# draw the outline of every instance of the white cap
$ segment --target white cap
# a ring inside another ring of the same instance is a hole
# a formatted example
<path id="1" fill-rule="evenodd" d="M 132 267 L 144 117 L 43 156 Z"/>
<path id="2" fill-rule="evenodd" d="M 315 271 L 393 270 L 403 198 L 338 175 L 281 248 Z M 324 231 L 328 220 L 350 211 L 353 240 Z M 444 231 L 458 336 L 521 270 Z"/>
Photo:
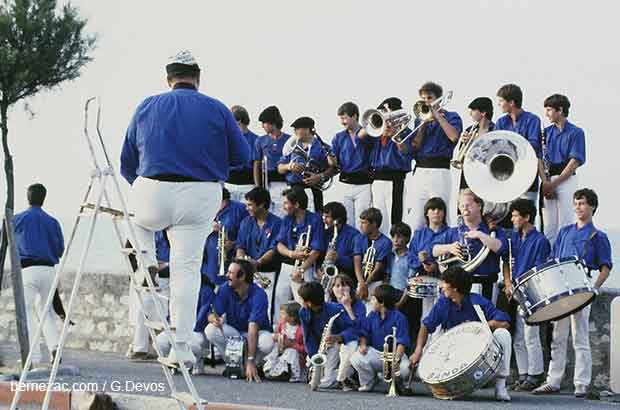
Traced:
<path id="1" fill-rule="evenodd" d="M 187 50 L 182 50 L 175 55 L 169 58 L 168 65 L 173 64 L 179 64 L 191 66 L 195 65 L 198 66 L 197 62 L 191 52 Z"/>

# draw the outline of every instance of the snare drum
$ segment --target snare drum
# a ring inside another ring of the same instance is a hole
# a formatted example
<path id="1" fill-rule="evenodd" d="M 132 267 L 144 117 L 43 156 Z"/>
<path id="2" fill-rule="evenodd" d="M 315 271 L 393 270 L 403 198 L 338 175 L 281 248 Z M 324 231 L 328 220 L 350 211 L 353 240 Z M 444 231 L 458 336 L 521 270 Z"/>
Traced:
<path id="1" fill-rule="evenodd" d="M 439 285 L 440 279 L 434 277 L 422 275 L 409 279 L 408 286 L 409 284 L 407 293 L 409 297 L 416 298 L 435 298 L 439 296 Z"/>
<path id="2" fill-rule="evenodd" d="M 556 259 L 529 270 L 517 279 L 514 284 L 514 294 L 520 305 L 524 315 L 525 322 L 530 325 L 559 320 L 580 310 L 592 302 L 598 292 L 594 287 L 587 273 L 586 268 L 579 258 L 575 256 L 566 258 Z"/>
<path id="3" fill-rule="evenodd" d="M 487 384 L 497 373 L 501 364 L 503 354 L 502 347 L 489 332 L 485 325 L 479 322 L 466 322 L 452 328 L 434 340 L 428 347 L 421 358 L 418 369 L 418 373 L 423 382 L 427 384 L 436 398 L 443 399 L 452 399 L 461 397 L 471 393 Z"/>
<path id="4" fill-rule="evenodd" d="M 230 379 L 238 379 L 243 378 L 245 358 L 246 351 L 245 346 L 246 342 L 244 337 L 240 336 L 227 337 L 227 341 L 224 356 L 225 366 L 226 364 L 225 373 Z"/>

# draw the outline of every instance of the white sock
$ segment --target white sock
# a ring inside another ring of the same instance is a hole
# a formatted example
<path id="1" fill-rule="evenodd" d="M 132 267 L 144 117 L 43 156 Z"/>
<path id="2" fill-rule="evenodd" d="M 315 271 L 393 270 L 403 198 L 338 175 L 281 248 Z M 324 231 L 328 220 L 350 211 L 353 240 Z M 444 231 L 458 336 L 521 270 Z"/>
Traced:
<path id="1" fill-rule="evenodd" d="M 506 378 L 504 377 L 498 377 L 496 380 L 496 388 L 501 389 L 505 389 L 506 387 Z"/>

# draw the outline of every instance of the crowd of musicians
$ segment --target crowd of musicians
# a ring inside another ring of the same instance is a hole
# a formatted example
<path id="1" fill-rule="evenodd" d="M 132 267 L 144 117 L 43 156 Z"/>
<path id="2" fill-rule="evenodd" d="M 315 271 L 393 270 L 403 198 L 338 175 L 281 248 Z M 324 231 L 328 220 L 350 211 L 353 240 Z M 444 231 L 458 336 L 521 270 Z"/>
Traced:
<path id="1" fill-rule="evenodd" d="M 591 382 L 592 363 L 589 340 L 589 306 L 553 323 L 551 358 L 545 378 L 539 327 L 526 324 L 512 297 L 517 278 L 549 260 L 576 256 L 584 262 L 597 290 L 603 285 L 613 265 L 608 237 L 592 223 L 599 204 L 595 191 L 578 185 L 577 170 L 586 163 L 584 131 L 568 121 L 570 103 L 566 95 L 552 94 L 540 106 L 551 125 L 542 128 L 540 118 L 522 107 L 522 90 L 512 83 L 499 88 L 496 98 L 502 116 L 493 122 L 494 102 L 490 97 L 475 97 L 468 106 L 474 126 L 464 129 L 461 116 L 433 103 L 444 96 L 442 86 L 428 81 L 419 88 L 419 98 L 428 105 L 429 118 L 415 120 L 413 129 L 397 130 L 388 125 L 376 139 L 360 124 L 360 110 L 354 102 L 344 102 L 335 113 L 344 129 L 327 142 L 317 135 L 314 119 L 304 116 L 292 122 L 293 136 L 283 132 L 284 120 L 276 106 L 265 108 L 257 118 L 266 134 L 258 136 L 249 130 L 250 118 L 246 108 L 226 105 L 199 92 L 201 70 L 189 52 L 180 53 L 165 66 L 171 91 L 145 99 L 138 107 L 126 134 L 121 156 L 121 173 L 131 186 L 130 202 L 135 215 L 142 261 L 150 273 L 142 285 L 156 285 L 156 296 L 132 285 L 132 300 L 142 293 L 147 304 L 159 298 L 164 301 L 175 336 L 174 346 L 161 333 L 154 342 L 149 340 L 150 315 L 134 299 L 130 315 L 135 328 L 130 358 L 147 358 L 151 341 L 165 354 L 161 362 L 173 368 L 183 361 L 202 374 L 204 358 L 224 357 L 228 341 L 243 338 L 248 353 L 242 368 L 246 380 L 266 379 L 316 382 L 315 388 L 372 391 L 381 374 L 405 391 L 430 341 L 461 323 L 485 320 L 504 353 L 494 386 L 497 400 L 510 401 L 506 385 L 513 350 L 519 373 L 511 388 L 541 394 L 558 392 L 565 371 L 568 335 L 571 331 L 575 355 L 574 396 L 585 397 Z M 537 176 L 523 196 L 511 202 L 507 217 L 502 222 L 483 217 L 485 203 L 450 166 L 461 145 L 492 130 L 512 130 L 528 141 L 538 158 Z M 22 261 L 45 261 L 44 267 L 54 266 L 62 252 L 62 236 L 43 240 L 27 228 L 31 218 L 52 229 L 56 221 L 41 210 L 45 193 L 34 187 L 30 209 L 15 217 Z M 488 247 L 488 255 L 471 273 L 456 265 L 440 270 L 442 257 L 476 253 Z M 437 278 L 439 293 L 410 297 L 420 278 Z M 381 102 L 376 109 L 386 114 L 403 109 L 401 99 L 392 96 Z M 36 264 L 24 268 L 25 287 L 30 268 L 35 281 L 50 273 Z M 51 329 L 44 334 L 52 351 L 57 337 Z M 387 339 L 392 341 L 391 356 L 384 352 Z M 409 139 L 392 138 L 414 130 Z"/>

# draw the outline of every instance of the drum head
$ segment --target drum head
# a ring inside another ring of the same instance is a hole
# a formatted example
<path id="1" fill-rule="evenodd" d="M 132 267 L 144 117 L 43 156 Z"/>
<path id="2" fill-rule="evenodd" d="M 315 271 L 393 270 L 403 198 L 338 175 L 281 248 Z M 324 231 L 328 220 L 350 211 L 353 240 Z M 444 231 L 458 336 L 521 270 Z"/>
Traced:
<path id="1" fill-rule="evenodd" d="M 582 309 L 593 301 L 596 294 L 593 290 L 586 289 L 572 295 L 560 295 L 554 298 L 555 300 L 537 309 L 528 317 L 524 321 L 529 325 L 539 324 L 550 321 L 556 321 L 568 316 Z"/>
<path id="2" fill-rule="evenodd" d="M 490 342 L 491 335 L 480 322 L 466 322 L 451 329 L 432 342 L 422 356 L 418 369 L 419 375 L 424 382 L 430 384 L 440 383 L 453 378 L 466 371 L 487 349 Z"/>

